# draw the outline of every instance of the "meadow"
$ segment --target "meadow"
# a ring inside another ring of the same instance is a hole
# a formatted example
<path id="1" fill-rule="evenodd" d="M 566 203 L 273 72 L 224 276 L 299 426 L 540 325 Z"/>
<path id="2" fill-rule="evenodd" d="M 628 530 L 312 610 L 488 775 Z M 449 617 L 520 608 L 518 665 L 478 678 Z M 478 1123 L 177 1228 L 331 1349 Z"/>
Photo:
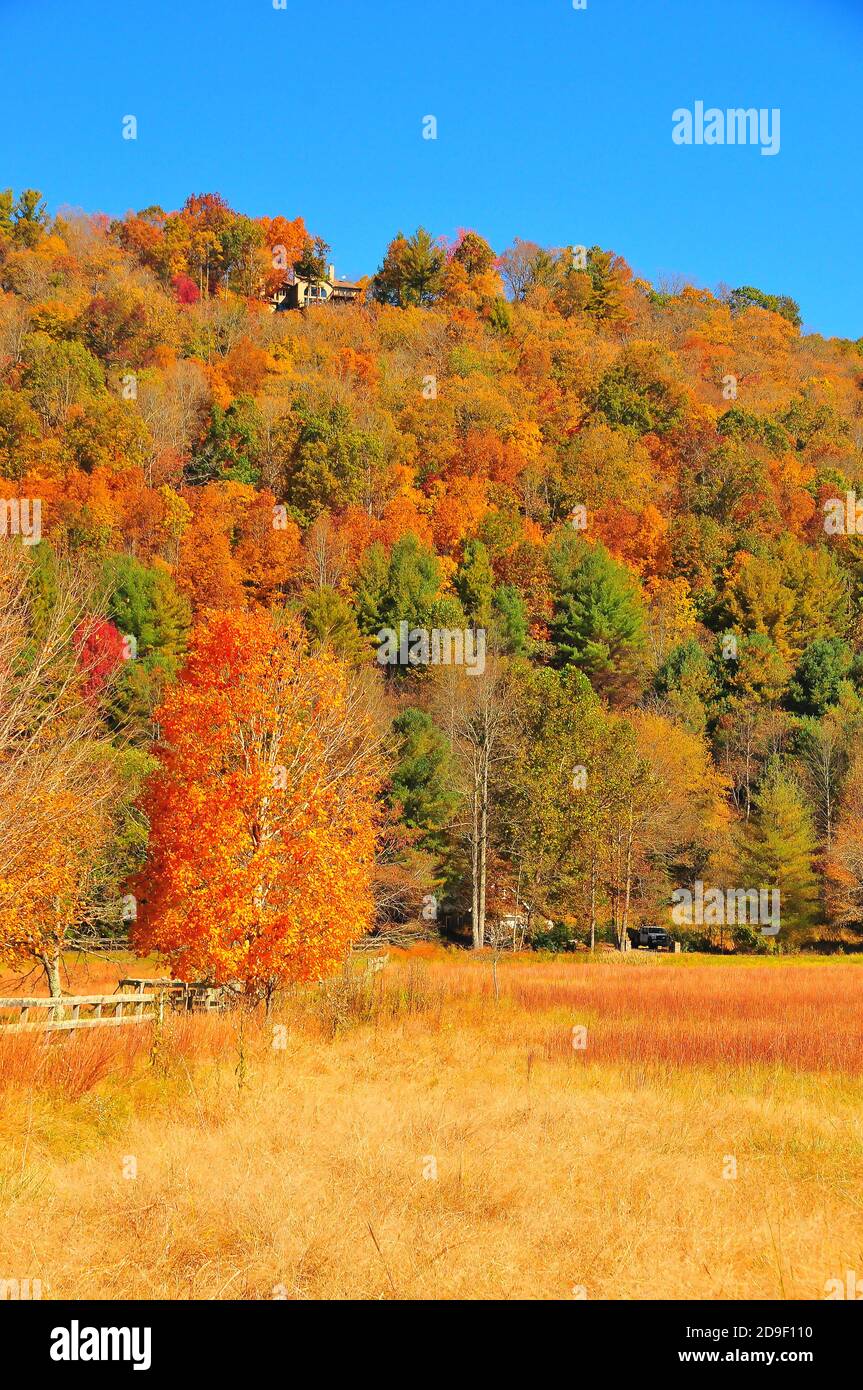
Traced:
<path id="1" fill-rule="evenodd" d="M 863 1268 L 863 973 L 860 959 L 721 959 L 713 957 L 505 957 L 493 975 L 490 958 L 428 948 L 357 959 L 333 981 L 279 995 L 272 1013 L 169 1016 L 162 1028 L 97 1029 L 47 1043 L 36 1033 L 0 1037 L 0 1278 L 40 1279 L 45 1298 L 272 1299 L 648 1299 L 824 1298 L 826 1281 Z M 97 992 L 130 970 L 130 959 L 71 961 L 67 988 Z M 0 990 L 11 996 L 21 984 L 6 976 Z"/>

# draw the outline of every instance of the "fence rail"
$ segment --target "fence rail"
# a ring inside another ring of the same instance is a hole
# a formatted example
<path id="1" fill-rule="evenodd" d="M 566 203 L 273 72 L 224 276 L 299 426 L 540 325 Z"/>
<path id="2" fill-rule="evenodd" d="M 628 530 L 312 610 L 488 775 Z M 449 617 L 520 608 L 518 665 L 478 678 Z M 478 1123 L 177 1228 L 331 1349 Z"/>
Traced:
<path id="1" fill-rule="evenodd" d="M 60 998 L 30 997 L 0 997 L 0 1033 L 18 1033 L 28 1031 L 56 1031 L 152 1022 L 163 1017 L 164 1001 L 158 994 L 142 992 L 131 994 L 64 996 Z M 2 1023 L 2 1016 L 8 1012 L 17 1013 L 17 1021 Z M 32 1020 L 30 1016 L 34 1012 L 41 1012 L 44 1016 Z"/>
<path id="2" fill-rule="evenodd" d="M 89 952 L 102 951 L 119 951 L 124 952 L 130 949 L 128 932 L 121 935 L 107 936 L 86 935 L 69 937 L 64 944 L 64 950 Z"/>

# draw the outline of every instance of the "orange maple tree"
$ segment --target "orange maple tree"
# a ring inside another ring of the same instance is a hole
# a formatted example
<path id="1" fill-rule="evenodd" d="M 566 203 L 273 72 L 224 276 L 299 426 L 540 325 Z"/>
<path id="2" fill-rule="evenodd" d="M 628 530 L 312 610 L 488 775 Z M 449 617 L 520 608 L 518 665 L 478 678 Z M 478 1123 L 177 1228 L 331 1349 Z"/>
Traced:
<path id="1" fill-rule="evenodd" d="M 165 953 L 178 977 L 242 982 L 249 996 L 269 999 L 280 982 L 323 978 L 342 961 L 350 943 L 371 925 L 378 759 L 376 734 L 362 695 L 338 660 L 326 651 L 309 657 L 299 629 L 270 615 L 207 610 L 192 635 L 188 663 L 156 715 L 162 738 L 161 764 L 148 786 L 145 802 L 151 824 L 149 864 L 134 888 L 141 901 L 136 933 L 138 947 Z"/>
<path id="2" fill-rule="evenodd" d="M 0 962 L 15 968 L 37 966 L 43 971 L 51 996 L 61 995 L 61 957 L 69 929 L 86 916 L 94 864 L 106 838 L 104 810 L 72 792 L 63 790 L 44 797 L 39 823 L 21 826 L 14 862 L 5 864 L 0 877 Z"/>

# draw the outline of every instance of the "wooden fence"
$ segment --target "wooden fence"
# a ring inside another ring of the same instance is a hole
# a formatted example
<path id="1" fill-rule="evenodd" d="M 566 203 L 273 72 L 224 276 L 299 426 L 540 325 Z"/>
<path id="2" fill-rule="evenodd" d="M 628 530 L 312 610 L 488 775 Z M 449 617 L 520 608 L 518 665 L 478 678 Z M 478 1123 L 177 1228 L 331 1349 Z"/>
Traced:
<path id="1" fill-rule="evenodd" d="M 163 1018 L 164 1002 L 163 996 L 142 991 L 134 994 L 67 996 L 53 999 L 42 997 L 0 997 L 0 1033 L 16 1033 L 33 1030 L 54 1031 L 143 1023 Z M 3 1016 L 10 1012 L 18 1015 L 16 1020 L 3 1022 Z"/>

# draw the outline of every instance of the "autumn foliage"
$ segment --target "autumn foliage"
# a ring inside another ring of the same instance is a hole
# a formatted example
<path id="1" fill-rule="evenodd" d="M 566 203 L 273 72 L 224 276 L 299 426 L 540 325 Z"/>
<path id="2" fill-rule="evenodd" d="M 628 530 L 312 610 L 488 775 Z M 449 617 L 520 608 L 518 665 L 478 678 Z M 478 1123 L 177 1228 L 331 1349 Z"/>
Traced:
<path id="1" fill-rule="evenodd" d="M 121 903 L 135 885 L 141 944 L 165 949 L 178 973 L 247 981 L 253 993 L 326 971 L 368 924 L 401 926 L 431 897 L 479 943 L 504 920 L 529 887 L 529 912 L 573 940 L 623 939 L 631 923 L 667 917 L 672 890 L 704 876 L 734 887 L 744 873 L 795 885 L 781 940 L 856 939 L 863 930 L 859 740 L 863 734 L 863 553 L 858 533 L 826 528 L 824 511 L 861 479 L 861 344 L 804 332 L 799 307 L 778 289 L 656 287 L 637 277 L 617 251 L 593 245 L 491 247 L 477 230 L 398 229 L 350 303 L 280 312 L 289 273 L 325 280 L 331 249 L 295 215 L 249 217 L 215 193 L 193 193 L 176 211 L 152 206 L 115 219 L 71 213 L 52 218 L 35 190 L 0 193 L 0 498 L 25 597 L 9 634 L 12 687 L 65 602 L 54 562 L 93 580 L 51 649 L 64 694 L 58 717 L 43 721 L 32 689 L 21 718 L 38 720 L 38 741 L 10 730 L 10 756 L 30 752 L 38 786 L 53 737 L 79 743 L 121 769 L 117 800 L 106 814 L 96 775 L 45 790 L 59 825 L 78 807 L 91 853 L 54 870 L 53 908 L 35 876 L 14 881 L 20 921 L 63 920 L 48 954 L 89 921 L 121 930 Z M 378 666 L 378 633 L 407 628 L 485 635 L 489 676 L 451 688 L 445 671 Z M 357 701 L 357 680 L 375 692 L 383 738 L 377 763 L 348 753 L 347 728 L 363 749 L 373 736 Z M 32 832 L 11 778 L 5 815 L 20 851 Z M 21 545 L 12 523 L 38 500 L 42 540 Z M 694 944 L 762 950 L 748 934 Z M 587 781 L 577 799 L 570 770 L 583 764 Z M 266 781 L 284 763 L 286 787 Z"/>
<path id="2" fill-rule="evenodd" d="M 151 825 L 149 865 L 141 884 L 142 914 L 137 934 L 139 946 L 164 952 L 179 977 L 242 982 L 251 995 L 268 995 L 278 982 L 317 979 L 327 974 L 371 921 L 377 772 L 371 723 L 339 663 L 328 653 L 308 657 L 296 626 L 283 626 L 267 615 L 206 611 L 192 636 L 187 666 L 156 715 L 160 732 L 160 765 L 149 786 L 145 802 Z"/>

